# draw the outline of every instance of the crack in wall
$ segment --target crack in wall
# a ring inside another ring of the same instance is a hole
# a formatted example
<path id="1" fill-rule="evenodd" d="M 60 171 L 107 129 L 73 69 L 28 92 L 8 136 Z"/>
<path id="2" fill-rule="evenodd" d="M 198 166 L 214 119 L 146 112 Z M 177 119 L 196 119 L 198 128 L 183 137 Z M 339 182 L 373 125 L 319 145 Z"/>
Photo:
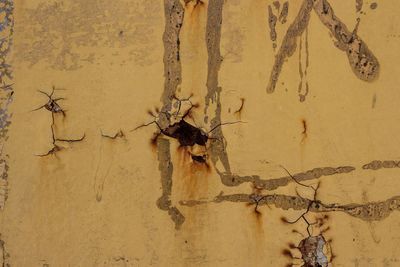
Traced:
<path id="1" fill-rule="evenodd" d="M 222 190 L 221 193 L 212 200 L 208 201 L 186 200 L 179 201 L 179 205 L 192 207 L 196 205 L 201 205 L 211 203 L 236 202 L 249 203 L 250 205 L 267 206 L 274 206 L 279 209 L 286 210 L 292 209 L 295 210 L 305 210 L 309 209 L 309 212 L 318 213 L 325 212 L 344 212 L 351 216 L 367 221 L 379 221 L 388 217 L 393 211 L 398 210 L 400 211 L 400 196 L 395 196 L 386 200 L 376 202 L 345 204 L 345 205 L 334 203 L 327 204 L 317 200 L 312 200 L 300 197 L 281 194 L 244 194 L 242 193 L 225 195 Z"/>
<path id="2" fill-rule="evenodd" d="M 51 155 L 55 155 L 58 151 L 60 151 L 64 148 L 60 146 L 55 142 L 65 142 L 70 143 L 83 141 L 85 137 L 85 132 L 82 137 L 77 139 L 70 139 L 56 138 L 55 135 L 55 114 L 57 114 L 61 113 L 64 117 L 66 116 L 65 112 L 60 106 L 57 102 L 57 101 L 62 100 L 64 100 L 64 98 L 53 98 L 53 93 L 54 95 L 55 90 L 63 90 L 61 89 L 56 89 L 53 85 L 52 92 L 49 94 L 43 91 L 39 90 L 39 92 L 47 96 L 49 100 L 48 101 L 48 102 L 41 106 L 31 111 L 36 111 L 41 109 L 44 108 L 50 112 L 51 112 L 51 118 L 52 118 L 50 127 L 51 129 L 52 139 L 52 143 L 53 147 L 46 153 L 37 155 L 37 156 L 44 157 Z"/>
<path id="3" fill-rule="evenodd" d="M 259 175 L 242 176 L 229 173 L 220 173 L 221 180 L 224 185 L 229 186 L 237 186 L 243 183 L 249 182 L 257 186 L 267 190 L 274 190 L 280 187 L 285 186 L 294 181 L 290 176 L 286 176 L 277 178 L 269 179 L 262 180 Z M 338 167 L 330 167 L 314 168 L 305 172 L 297 173 L 293 175 L 298 181 L 303 181 L 308 180 L 317 179 L 323 176 L 329 176 L 338 174 L 349 173 L 355 170 L 355 167 L 349 166 L 340 166 Z"/>
<path id="4" fill-rule="evenodd" d="M 264 180 L 258 175 L 238 175 L 231 172 L 228 156 L 225 149 L 226 142 L 221 128 L 215 127 L 221 124 L 221 95 L 222 89 L 219 85 L 218 80 L 219 72 L 223 59 L 220 53 L 220 47 L 223 0 L 210 0 L 208 4 L 206 28 L 206 44 L 208 57 L 207 78 L 206 84 L 207 92 L 205 97 L 204 122 L 210 124 L 210 128 L 215 129 L 214 134 L 219 141 L 211 140 L 209 151 L 211 161 L 224 186 L 236 186 L 248 182 L 259 188 L 273 190 L 291 183 L 294 179 L 301 181 L 316 179 L 320 177 L 353 172 L 356 168 L 351 166 L 327 167 L 318 168 L 288 176 Z M 278 208 L 287 209 L 291 208 L 299 210 L 309 208 L 311 212 L 321 212 L 342 211 L 359 218 L 366 220 L 380 220 L 391 212 L 389 200 L 384 205 L 377 203 L 343 205 L 335 204 L 325 204 L 315 200 L 310 200 L 295 196 L 277 195 L 242 194 L 226 195 L 221 194 L 211 201 L 218 203 L 223 201 L 242 202 L 259 205 L 274 205 Z M 176 92 L 181 82 L 180 43 L 179 36 L 183 21 L 184 9 L 179 1 L 165 0 L 166 23 L 163 38 L 165 51 L 164 56 L 165 79 L 164 90 L 161 98 L 162 104 L 161 113 L 167 114 L 172 108 L 172 103 Z M 318 13 L 322 2 L 324 14 L 318 14 L 327 27 L 326 14 L 331 15 L 332 19 L 329 23 L 345 27 L 334 15 L 327 1 L 320 1 L 304 0 L 300 9 L 294 21 L 289 27 L 276 57 L 267 90 L 269 94 L 273 92 L 284 62 L 289 57 L 293 55 L 297 47 L 297 40 L 307 29 L 312 8 Z M 158 146 L 158 156 L 163 194 L 157 201 L 157 205 L 160 209 L 168 211 L 178 230 L 184 221 L 184 217 L 177 208 L 172 206 L 170 198 L 172 185 L 173 164 L 171 160 L 170 141 L 164 138 L 156 139 Z M 357 54 L 371 56 L 370 52 L 354 31 L 346 44 L 348 49 L 352 49 Z M 193 206 L 206 204 L 210 201 L 190 200 L 178 202 L 184 206 Z M 350 48 L 351 42 L 361 43 L 361 49 Z M 308 91 L 303 92 L 299 86 L 299 96 L 304 99 Z M 223 171 L 217 168 L 217 161 L 222 163 Z M 214 115 L 208 114 L 211 106 L 214 110 Z M 305 40 L 306 50 L 308 50 L 308 41 L 306 35 Z M 170 119 L 167 115 L 165 122 L 170 125 Z M 349 54 L 350 65 L 355 62 Z M 306 57 L 306 70 L 308 66 L 308 57 Z M 302 75 L 303 69 L 300 64 L 299 68 Z M 165 135 L 175 138 L 172 133 Z M 376 61 L 370 59 L 371 65 Z M 205 159 L 199 156 L 199 160 Z M 397 202 L 397 196 L 393 201 Z M 379 212 L 375 211 L 379 207 Z M 373 71 L 377 71 L 376 67 Z"/>

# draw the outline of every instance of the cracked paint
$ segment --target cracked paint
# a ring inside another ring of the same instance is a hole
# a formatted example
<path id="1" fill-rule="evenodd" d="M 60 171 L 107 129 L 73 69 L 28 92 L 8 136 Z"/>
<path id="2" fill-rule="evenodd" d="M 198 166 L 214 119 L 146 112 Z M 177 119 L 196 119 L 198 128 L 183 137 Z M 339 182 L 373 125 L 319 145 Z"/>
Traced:
<path id="1" fill-rule="evenodd" d="M 8 1 L 0 1 L 0 13 L 5 15 L 0 25 L 0 69 L 2 116 L 0 160 L 0 264 L 4 266 L 301 266 L 374 266 L 395 267 L 400 260 L 397 242 L 400 237 L 397 223 L 400 209 L 398 141 L 399 101 L 396 61 L 398 26 L 394 11 L 400 7 L 398 2 L 356 1 L 343 3 L 337 0 L 268 1 L 210 0 L 113 1 L 23 1 L 15 6 Z"/>

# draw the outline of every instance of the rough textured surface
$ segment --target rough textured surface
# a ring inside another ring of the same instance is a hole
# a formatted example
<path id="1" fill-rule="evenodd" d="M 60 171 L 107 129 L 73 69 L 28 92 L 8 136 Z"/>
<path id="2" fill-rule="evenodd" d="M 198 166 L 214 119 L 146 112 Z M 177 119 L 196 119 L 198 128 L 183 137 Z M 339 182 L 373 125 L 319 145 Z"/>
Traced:
<path id="1" fill-rule="evenodd" d="M 136 0 L 94 1 L 24 0 L 13 2 L 0 0 L 0 118 L 0 266 L 192 266 L 196 267 L 267 266 L 303 266 L 396 267 L 400 261 L 398 221 L 400 215 L 398 138 L 400 115 L 399 109 L 400 97 L 397 60 L 400 23 L 395 13 L 400 7 L 400 1 L 282 0 L 164 0 L 156 1 Z"/>

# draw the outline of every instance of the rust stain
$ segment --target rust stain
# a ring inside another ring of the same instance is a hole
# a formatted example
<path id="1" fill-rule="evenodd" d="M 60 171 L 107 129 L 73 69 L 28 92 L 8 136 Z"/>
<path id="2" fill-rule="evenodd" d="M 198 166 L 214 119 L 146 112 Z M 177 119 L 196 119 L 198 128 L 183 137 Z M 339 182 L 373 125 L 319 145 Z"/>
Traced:
<path id="1" fill-rule="evenodd" d="M 306 120 L 307 119 L 302 119 L 301 121 L 303 129 L 302 133 L 301 134 L 302 136 L 300 144 L 303 145 L 304 145 L 308 136 L 308 124 Z"/>
<path id="2" fill-rule="evenodd" d="M 263 216 L 257 205 L 254 206 L 255 203 L 245 203 L 245 207 L 251 209 L 250 214 L 251 218 L 250 219 L 250 226 L 253 231 L 252 232 L 255 243 L 255 254 L 256 259 L 258 259 L 262 258 L 265 253 L 264 249 L 265 243 L 264 231 L 263 224 Z"/>
<path id="3" fill-rule="evenodd" d="M 233 113 L 239 118 L 237 119 L 241 119 L 242 112 L 244 107 L 245 99 L 246 98 L 240 98 L 241 102 L 241 104 L 238 110 L 237 110 Z"/>
<path id="4" fill-rule="evenodd" d="M 282 250 L 282 255 L 291 259 L 292 259 L 294 258 L 292 253 L 289 249 L 286 249 Z"/>
<path id="5" fill-rule="evenodd" d="M 157 132 L 159 133 L 154 133 L 152 138 L 150 140 L 150 145 L 152 149 L 153 152 L 157 152 L 157 145 L 158 139 L 161 134 L 162 133 Z"/>
<path id="6" fill-rule="evenodd" d="M 183 199 L 196 199 L 207 198 L 208 188 L 208 175 L 211 171 L 210 166 L 207 162 L 203 163 L 193 160 L 192 157 L 195 148 L 187 146 L 179 146 L 177 149 L 177 161 L 175 165 L 180 167 L 178 167 L 177 173 L 181 189 L 179 193 Z"/>

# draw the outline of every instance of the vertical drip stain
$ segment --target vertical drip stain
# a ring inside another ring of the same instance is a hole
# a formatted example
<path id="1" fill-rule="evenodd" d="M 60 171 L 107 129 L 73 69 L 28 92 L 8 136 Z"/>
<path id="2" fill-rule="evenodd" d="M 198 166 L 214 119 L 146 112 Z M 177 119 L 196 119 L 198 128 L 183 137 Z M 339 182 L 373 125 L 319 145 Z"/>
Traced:
<path id="1" fill-rule="evenodd" d="M 275 27 L 276 27 L 277 20 L 277 16 L 274 15 L 272 9 L 270 5 L 268 7 L 268 21 L 270 29 L 270 38 L 272 42 L 275 42 L 277 38 L 277 35 Z"/>
<path id="2" fill-rule="evenodd" d="M 181 72 L 182 72 L 180 60 L 180 41 L 179 37 L 184 17 L 184 9 L 179 0 L 165 0 L 164 4 L 165 16 L 165 30 L 163 35 L 164 51 L 164 74 L 165 78 L 164 89 L 161 99 L 164 105 L 162 111 L 167 111 L 171 109 L 171 101 L 173 96 L 181 82 Z"/>
<path id="3" fill-rule="evenodd" d="M 305 31 L 301 37 L 299 39 L 299 66 L 300 80 L 299 84 L 298 91 L 300 102 L 304 102 L 306 97 L 307 96 L 309 91 L 309 87 L 307 77 L 307 72 L 309 64 L 309 60 L 308 39 L 308 27 L 306 27 Z M 305 56 L 305 67 L 303 72 L 302 65 L 302 50 L 303 38 L 304 36 Z M 305 84 L 305 88 L 303 91 L 303 82 Z"/>
<path id="4" fill-rule="evenodd" d="M 175 228 L 178 230 L 183 223 L 185 219 L 184 217 L 176 207 L 172 206 L 170 198 L 172 190 L 172 183 L 173 165 L 170 157 L 170 144 L 169 140 L 162 138 L 158 138 L 158 152 L 159 170 L 161 175 L 162 195 L 157 201 L 157 205 L 160 210 L 168 211 L 168 213 L 175 224 Z"/>
<path id="5" fill-rule="evenodd" d="M 184 17 L 184 9 L 179 0 L 164 0 L 165 22 L 165 30 L 163 35 L 164 51 L 164 74 L 165 78 L 164 87 L 164 91 L 161 98 L 161 102 L 163 103 L 162 111 L 167 111 L 171 110 L 173 97 L 178 87 L 181 83 L 181 74 L 182 72 L 180 58 L 180 41 L 179 37 Z M 168 140 L 159 137 L 158 142 L 158 154 L 159 168 L 161 177 L 162 195 L 157 201 L 157 206 L 162 210 L 168 211 L 169 215 L 175 224 L 175 228 L 179 229 L 184 222 L 185 218 L 177 208 L 171 205 L 170 195 L 172 190 L 172 183 L 173 165 L 171 160 L 170 143 Z"/>
<path id="6" fill-rule="evenodd" d="M 213 128 L 221 123 L 221 104 L 220 95 L 222 88 L 218 86 L 218 73 L 223 59 L 220 53 L 221 23 L 222 25 L 222 11 L 224 0 L 210 0 L 208 5 L 206 31 L 206 41 L 208 57 L 208 68 L 206 85 L 208 90 L 205 99 L 205 107 L 204 111 L 205 115 L 211 103 L 215 104 L 215 114 L 210 123 L 210 127 Z M 222 128 L 218 126 L 213 133 L 218 140 L 212 140 L 210 150 L 211 160 L 215 166 L 216 162 L 220 160 L 224 167 L 225 171 L 230 172 L 230 167 L 227 154 L 225 150 L 224 145 L 220 140 L 223 140 Z M 207 116 L 206 117 L 205 121 L 207 124 Z"/>
<path id="7" fill-rule="evenodd" d="M 288 11 L 289 7 L 289 4 L 287 0 L 286 3 L 285 1 L 282 7 L 282 10 L 279 16 L 279 22 L 281 22 L 281 24 L 285 24 L 287 20 Z"/>
<path id="8" fill-rule="evenodd" d="M 275 60 L 270 76 L 268 84 L 266 89 L 267 93 L 273 93 L 275 89 L 283 65 L 286 59 L 293 55 L 297 47 L 297 38 L 301 37 L 308 26 L 311 8 L 318 15 L 321 21 L 330 31 L 336 40 L 335 45 L 341 50 L 346 52 L 350 66 L 356 76 L 363 81 L 371 82 L 378 78 L 380 66 L 378 60 L 369 49 L 366 44 L 357 34 L 357 30 L 359 19 L 356 27 L 351 33 L 346 26 L 339 18 L 335 16 L 334 12 L 327 0 L 304 0 L 300 9 L 295 19 L 288 29 L 277 54 Z M 306 93 L 300 96 L 300 100 L 303 100 L 308 91 L 308 83 L 306 83 Z"/>
<path id="9" fill-rule="evenodd" d="M 270 75 L 270 79 L 267 86 L 267 93 L 273 93 L 275 89 L 283 64 L 286 58 L 291 57 L 294 53 L 296 49 L 297 45 L 297 38 L 301 36 L 307 26 L 309 21 L 310 15 L 313 5 L 313 0 L 304 0 L 301 7 L 299 12 L 296 17 L 294 21 L 289 27 L 283 40 L 277 55 L 276 54 L 274 65 Z"/>
<path id="10" fill-rule="evenodd" d="M 301 58 L 302 54 L 302 39 L 300 36 L 299 41 L 299 70 L 300 80 L 298 88 L 299 97 L 301 94 L 302 87 L 303 81 L 303 74 Z M 300 100 L 301 102 L 301 98 L 300 96 Z"/>

